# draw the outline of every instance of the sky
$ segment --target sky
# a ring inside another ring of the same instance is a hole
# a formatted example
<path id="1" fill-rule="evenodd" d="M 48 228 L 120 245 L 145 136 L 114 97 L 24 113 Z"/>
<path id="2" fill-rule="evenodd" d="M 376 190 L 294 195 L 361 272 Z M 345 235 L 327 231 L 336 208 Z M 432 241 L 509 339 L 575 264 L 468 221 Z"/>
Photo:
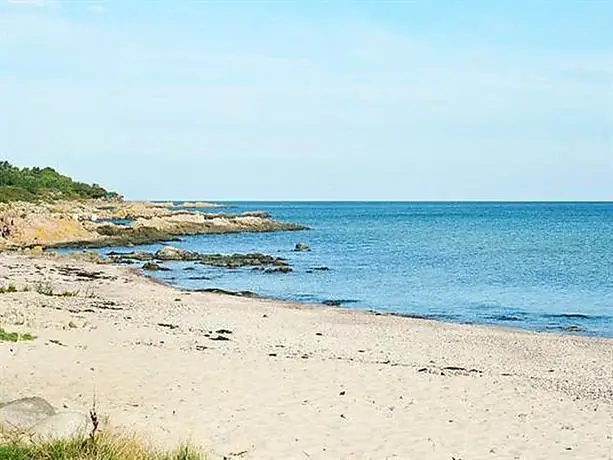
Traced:
<path id="1" fill-rule="evenodd" d="M 265 200 L 613 200 L 613 0 L 385 1 L 284 1 L 0 0 L 0 158 L 21 166 L 51 166 L 82 181 L 99 183 L 132 199 Z"/>

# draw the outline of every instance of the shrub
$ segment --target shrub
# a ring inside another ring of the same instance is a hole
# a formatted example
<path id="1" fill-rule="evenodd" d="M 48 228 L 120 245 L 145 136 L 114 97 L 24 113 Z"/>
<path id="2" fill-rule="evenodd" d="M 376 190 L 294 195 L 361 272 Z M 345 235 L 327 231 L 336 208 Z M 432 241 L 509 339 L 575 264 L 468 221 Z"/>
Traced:
<path id="1" fill-rule="evenodd" d="M 0 202 L 66 199 L 111 198 L 119 198 L 118 194 L 106 190 L 98 184 L 91 185 L 75 181 L 69 177 L 63 175 L 48 167 L 44 168 L 35 167 L 31 168 L 18 168 L 5 161 L 0 161 Z"/>
<path id="2" fill-rule="evenodd" d="M 53 296 L 54 294 L 54 290 L 52 284 L 49 282 L 40 282 L 36 284 L 36 288 L 35 289 L 37 293 L 48 296 Z"/>

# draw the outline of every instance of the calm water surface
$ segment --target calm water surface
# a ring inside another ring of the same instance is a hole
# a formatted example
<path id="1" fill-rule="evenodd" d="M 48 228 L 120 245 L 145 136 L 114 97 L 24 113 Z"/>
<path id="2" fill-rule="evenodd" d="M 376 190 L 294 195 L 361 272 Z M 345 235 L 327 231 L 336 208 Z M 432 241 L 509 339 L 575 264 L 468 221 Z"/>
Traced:
<path id="1" fill-rule="evenodd" d="M 342 203 L 242 202 L 229 204 L 225 212 L 238 213 L 253 210 L 268 210 L 275 219 L 304 224 L 312 228 L 303 232 L 192 236 L 172 245 L 199 252 L 262 252 L 286 258 L 294 268 L 294 273 L 279 275 L 266 274 L 248 269 L 222 270 L 191 263 L 168 263 L 173 271 L 161 273 L 160 278 L 182 287 L 193 289 L 213 287 L 235 290 L 250 290 L 265 296 L 310 303 L 320 303 L 326 300 L 342 300 L 347 307 L 425 316 L 452 322 L 492 324 L 536 330 L 569 331 L 587 335 L 613 336 L 613 204 L 609 203 L 521 203 Z M 297 242 L 308 243 L 313 252 L 297 253 L 291 251 Z M 329 266 L 330 271 L 312 271 L 313 267 Z M 155 250 L 161 245 L 150 245 L 138 249 Z M 183 270 L 189 266 L 196 270 Z"/>

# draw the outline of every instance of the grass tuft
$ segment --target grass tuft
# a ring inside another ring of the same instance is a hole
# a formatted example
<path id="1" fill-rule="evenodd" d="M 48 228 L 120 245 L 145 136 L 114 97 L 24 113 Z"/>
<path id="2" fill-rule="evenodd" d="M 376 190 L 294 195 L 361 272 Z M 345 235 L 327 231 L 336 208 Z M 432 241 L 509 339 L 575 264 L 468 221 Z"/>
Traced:
<path id="1" fill-rule="evenodd" d="M 6 287 L 0 287 L 0 294 L 10 293 L 14 293 L 18 292 L 18 291 L 17 287 L 13 284 L 10 284 Z"/>
<path id="2" fill-rule="evenodd" d="M 8 332 L 1 328 L 0 329 L 0 342 L 4 341 L 5 342 L 33 341 L 36 337 L 29 333 L 20 334 L 16 332 Z"/>
<path id="3" fill-rule="evenodd" d="M 51 296 L 55 295 L 54 294 L 54 290 L 52 284 L 49 282 L 40 282 L 36 284 L 35 288 L 36 292 L 42 295 Z"/>
<path id="4" fill-rule="evenodd" d="M 42 295 L 48 296 L 65 297 L 75 297 L 78 295 L 78 291 L 69 291 L 55 292 L 53 285 L 49 282 L 38 282 L 35 287 L 36 292 Z"/>
<path id="5" fill-rule="evenodd" d="M 166 452 L 150 448 L 134 436 L 126 436 L 107 431 L 99 432 L 93 437 L 86 437 L 45 442 L 26 440 L 22 437 L 0 437 L 0 460 L 200 460 L 205 458 L 203 454 L 189 445 L 185 445 L 172 452 Z"/>

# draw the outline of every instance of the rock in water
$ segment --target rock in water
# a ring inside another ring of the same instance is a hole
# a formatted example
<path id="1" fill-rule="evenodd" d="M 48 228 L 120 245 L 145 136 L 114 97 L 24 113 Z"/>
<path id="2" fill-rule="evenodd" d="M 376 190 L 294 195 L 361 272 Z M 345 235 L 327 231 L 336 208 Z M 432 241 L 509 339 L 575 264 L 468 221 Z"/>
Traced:
<path id="1" fill-rule="evenodd" d="M 93 425 L 89 416 L 78 412 L 62 412 L 48 417 L 37 424 L 31 430 L 33 435 L 41 441 L 60 440 L 64 440 L 88 436 L 93 430 Z"/>
<path id="2" fill-rule="evenodd" d="M 143 270 L 152 271 L 169 271 L 170 269 L 166 267 L 161 266 L 158 264 L 154 262 L 146 262 L 142 267 Z"/>
<path id="3" fill-rule="evenodd" d="M 329 300 L 325 300 L 321 303 L 324 305 L 329 306 L 339 307 L 337 306 L 342 306 L 343 302 L 342 300 L 331 299 Z"/>
<path id="4" fill-rule="evenodd" d="M 120 252 L 112 251 L 106 254 L 111 258 L 124 259 L 128 259 L 142 261 L 144 262 L 152 260 L 155 256 L 149 252 L 134 252 L 136 251 L 128 252 Z"/>
<path id="5" fill-rule="evenodd" d="M 288 266 L 288 263 L 284 259 L 272 257 L 272 256 L 259 253 L 251 253 L 247 254 L 235 254 L 231 255 L 215 254 L 200 254 L 200 264 L 224 268 L 228 268 L 233 269 L 245 267 L 263 267 L 268 265 L 273 266 Z"/>
<path id="6" fill-rule="evenodd" d="M 162 248 L 155 253 L 155 258 L 159 260 L 174 261 L 194 261 L 200 258 L 199 254 L 176 248 L 168 246 Z"/>
<path id="7" fill-rule="evenodd" d="M 25 429 L 29 429 L 50 416 L 56 413 L 55 409 L 44 399 L 37 397 L 29 397 L 9 402 L 0 408 L 0 426 L 8 428 Z"/>
<path id="8" fill-rule="evenodd" d="M 294 252 L 307 252 L 311 251 L 311 248 L 307 245 L 304 243 L 298 243 L 295 245 Z"/>
<path id="9" fill-rule="evenodd" d="M 278 266 L 280 267 L 269 268 L 264 271 L 264 273 L 268 274 L 283 273 L 289 273 L 293 271 L 292 267 L 286 266 Z"/>

